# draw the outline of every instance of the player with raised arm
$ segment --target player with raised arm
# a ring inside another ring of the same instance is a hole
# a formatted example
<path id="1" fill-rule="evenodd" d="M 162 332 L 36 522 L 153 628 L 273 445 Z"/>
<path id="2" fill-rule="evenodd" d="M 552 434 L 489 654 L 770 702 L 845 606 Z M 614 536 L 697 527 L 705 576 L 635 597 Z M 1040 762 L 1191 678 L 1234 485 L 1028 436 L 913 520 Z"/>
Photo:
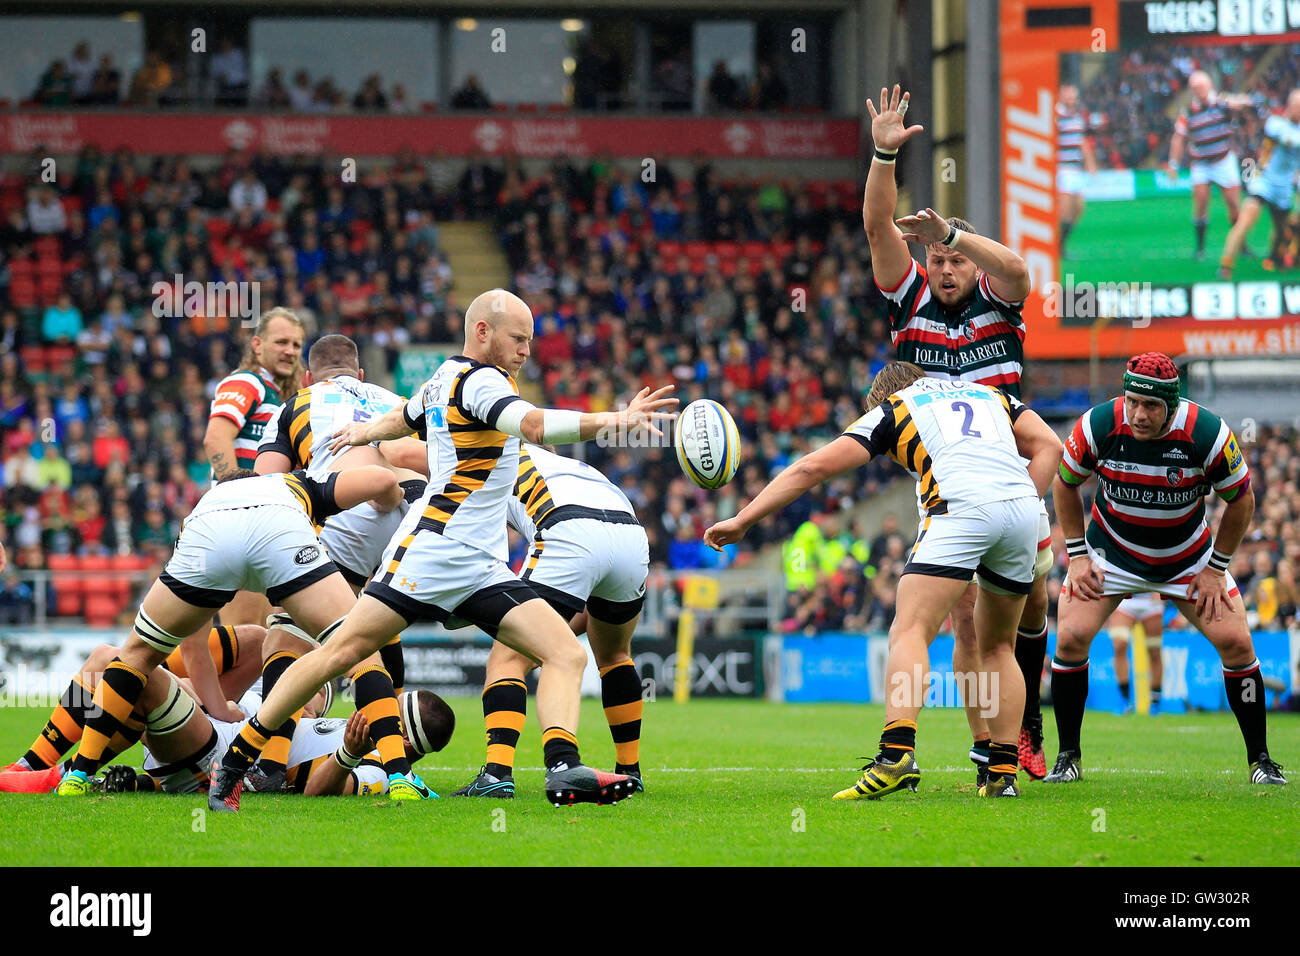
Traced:
<path id="1" fill-rule="evenodd" d="M 892 93 L 882 88 L 879 112 L 868 99 L 875 151 L 866 183 L 862 216 L 872 254 L 874 280 L 889 303 L 891 337 L 899 360 L 916 364 L 933 377 L 995 386 L 1018 400 L 1023 369 L 1025 328 L 1021 310 L 1031 284 L 1024 260 L 1002 244 L 976 234 L 970 224 L 958 218 L 944 219 L 931 209 L 894 221 L 897 196 L 893 165 L 898 151 L 921 127 L 903 125 L 911 95 L 895 86 Z M 1025 606 L 1015 645 L 1027 691 L 1019 749 L 1020 761 L 1033 778 L 1046 774 L 1038 693 L 1046 642 L 1048 604 L 1046 578 L 1052 562 L 1050 527 L 1046 507 L 1041 505 L 1035 583 Z M 953 612 L 954 645 L 953 668 L 958 674 L 974 674 L 981 669 L 972 616 L 976 590 L 973 582 Z M 970 755 L 977 768 L 977 785 L 987 773 L 989 731 L 976 706 L 965 706 L 973 741 Z M 916 264 L 908 248 L 909 241 L 925 245 L 925 267 Z"/>
<path id="2" fill-rule="evenodd" d="M 1062 84 L 1055 108 L 1057 164 L 1056 188 L 1060 207 L 1060 250 L 1062 259 L 1068 258 L 1067 245 L 1070 232 L 1081 218 L 1085 204 L 1084 194 L 1085 174 L 1091 176 L 1097 172 L 1095 151 L 1087 135 L 1087 112 L 1080 104 L 1078 87 L 1073 84 Z"/>
<path id="3" fill-rule="evenodd" d="M 1235 225 L 1239 215 L 1241 172 L 1236 154 L 1232 146 L 1233 111 L 1251 106 L 1250 97 L 1243 94 L 1225 95 L 1217 92 L 1208 73 L 1198 70 L 1190 75 L 1188 82 L 1191 98 L 1176 120 L 1166 170 L 1171 180 L 1175 179 L 1186 148 L 1188 154 L 1193 195 L 1193 224 L 1195 232 L 1195 258 L 1199 261 L 1205 257 L 1205 242 L 1211 184 L 1217 186 L 1226 206 L 1230 222 Z"/>
<path id="4" fill-rule="evenodd" d="M 301 472 L 261 476 L 242 470 L 204 494 L 185 521 L 174 552 L 139 608 L 133 631 L 106 670 L 93 698 L 93 715 L 87 721 L 79 750 L 58 791 L 63 797 L 85 794 L 111 740 L 122 731 L 151 674 L 187 637 L 201 630 L 206 639 L 208 622 L 217 609 L 226 605 L 238 589 L 266 594 L 272 603 L 284 606 L 295 623 L 282 625 L 320 641 L 335 630 L 354 601 L 352 593 L 319 544 L 314 525 L 334 513 L 370 499 L 379 507 L 396 507 L 402 492 L 389 469 L 370 466 L 332 475 L 321 483 Z M 393 775 L 409 775 L 410 770 L 399 750 L 389 747 L 386 755 Z M 305 703 L 324 684 L 322 680 L 300 703 Z"/>
<path id="5" fill-rule="evenodd" d="M 1251 783 L 1286 784 L 1280 768 L 1268 755 L 1264 685 L 1239 591 L 1227 568 L 1250 525 L 1255 508 L 1248 467 L 1229 426 L 1206 408 L 1180 397 L 1179 372 L 1169 356 L 1151 351 L 1128 360 L 1123 395 L 1093 408 L 1074 424 L 1054 486 L 1057 515 L 1066 537 L 1070 566 L 1058 607 L 1057 647 L 1052 663 L 1052 686 L 1060 749 L 1047 783 L 1069 783 L 1081 779 L 1081 728 L 1088 689 L 1089 646 L 1103 624 L 1125 595 L 1148 592 L 1164 595 L 1212 643 L 1221 658 L 1227 698 L 1245 740 Z M 1208 527 L 1203 499 L 1212 491 L 1227 503 L 1215 534 Z M 1095 472 L 1099 485 L 1085 537 L 1082 485 Z"/>
<path id="6" fill-rule="evenodd" d="M 1024 703 L 1024 681 L 1014 653 L 1016 628 L 1033 581 L 1038 539 L 1038 505 L 1061 458 L 1061 444 L 1048 426 L 1024 406 L 993 387 L 935 379 L 911 363 L 891 362 L 876 376 L 867 398 L 867 412 L 838 438 L 788 467 L 734 517 L 717 523 L 705 532 L 705 542 L 717 549 L 741 539 L 754 523 L 777 511 L 822 482 L 884 454 L 904 466 L 917 480 L 926 515 L 899 582 L 887 669 L 886 721 L 877 757 L 854 786 L 835 794 L 836 799 L 878 798 L 906 787 L 915 790 L 921 773 L 914 757 L 918 715 L 924 701 L 929 646 L 947 616 L 965 593 L 972 574 L 977 575 L 980 590 L 974 608 L 975 630 L 988 681 L 992 699 L 980 701 L 991 731 L 988 777 L 978 790 L 980 796 L 1017 796 L 1018 739 Z"/>
<path id="7" fill-rule="evenodd" d="M 1262 264 L 1266 270 L 1294 267 L 1296 253 L 1288 247 L 1293 240 L 1288 221 L 1294 202 L 1297 179 L 1300 174 L 1300 88 L 1290 91 L 1283 113 L 1269 116 L 1264 125 L 1264 141 L 1255 165 L 1246 178 L 1247 197 L 1225 243 L 1218 276 L 1222 280 L 1230 280 L 1237 257 L 1250 230 L 1257 221 L 1262 210 L 1267 207 L 1273 221 L 1273 235 L 1268 256 Z"/>
<path id="8" fill-rule="evenodd" d="M 214 484 L 242 468 L 253 469 L 263 431 L 273 419 L 282 403 L 298 390 L 302 375 L 300 359 L 304 335 L 304 324 L 292 310 L 281 307 L 264 312 L 245 347 L 240 367 L 217 383 L 203 444 L 211 466 Z M 270 609 L 264 595 L 240 591 L 220 613 L 221 623 L 231 625 L 263 623 Z"/>
<path id="9" fill-rule="evenodd" d="M 379 511 L 366 501 L 328 518 L 320 532 L 320 541 L 354 592 L 358 595 L 379 565 L 380 558 L 412 502 L 425 492 L 425 478 L 412 470 L 396 468 L 373 446 L 333 450 L 329 438 L 345 425 L 377 418 L 406 401 L 386 388 L 365 381 L 354 340 L 335 333 L 321 337 L 311 346 L 303 387 L 290 397 L 268 424 L 259 447 L 255 470 L 260 474 L 281 473 L 301 469 L 317 480 L 326 480 L 331 473 L 369 464 L 392 469 L 403 489 L 403 499 L 390 511 Z M 372 704 L 370 694 L 391 692 L 380 685 L 389 681 L 392 695 L 401 694 L 405 671 L 399 635 L 379 650 L 379 655 L 362 663 L 364 671 L 383 670 L 380 677 L 367 677 L 357 685 L 359 710 Z M 258 763 L 273 787 L 279 775 L 287 771 L 287 754 L 294 734 L 295 714 L 275 730 Z M 281 673 L 311 645 L 301 639 L 282 646 L 263 674 L 263 694 L 270 694 Z M 407 440 L 423 452 L 420 442 Z"/>
<path id="10" fill-rule="evenodd" d="M 671 386 L 652 393 L 646 388 L 622 412 L 583 413 L 536 408 L 519 396 L 514 377 L 526 362 L 534 328 L 532 313 L 519 297 L 498 288 L 479 295 L 466 312 L 464 354 L 447 359 L 409 403 L 373 421 L 353 423 L 337 434 L 335 448 L 422 434 L 428 441 L 430 482 L 422 500 L 410 510 L 382 558 L 382 567 L 331 641 L 293 663 L 227 753 L 214 780 L 208 804 L 215 809 L 225 809 L 247 767 L 257 758 L 270 732 L 307 700 L 313 690 L 368 656 L 415 620 L 445 621 L 454 613 L 543 665 L 537 693 L 549 798 L 555 803 L 619 801 L 635 787 L 627 776 L 600 773 L 581 764 L 576 735 L 585 654 L 566 622 L 506 565 L 506 508 L 518 474 L 520 440 L 564 444 L 592 439 L 603 428 L 655 427 L 676 399 L 662 397 Z"/>

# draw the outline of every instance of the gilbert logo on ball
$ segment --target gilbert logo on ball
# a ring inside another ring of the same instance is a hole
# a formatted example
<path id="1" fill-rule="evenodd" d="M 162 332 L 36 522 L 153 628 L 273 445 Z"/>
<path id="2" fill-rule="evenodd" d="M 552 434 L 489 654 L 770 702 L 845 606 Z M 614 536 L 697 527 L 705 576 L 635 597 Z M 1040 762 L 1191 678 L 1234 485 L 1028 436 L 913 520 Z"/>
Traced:
<path id="1" fill-rule="evenodd" d="M 735 423 L 728 411 L 715 401 L 702 399 L 691 403 L 683 410 L 676 422 L 674 445 L 679 464 L 685 474 L 698 486 L 709 489 L 718 489 L 732 479 L 738 467 L 740 450 L 740 437 Z"/>

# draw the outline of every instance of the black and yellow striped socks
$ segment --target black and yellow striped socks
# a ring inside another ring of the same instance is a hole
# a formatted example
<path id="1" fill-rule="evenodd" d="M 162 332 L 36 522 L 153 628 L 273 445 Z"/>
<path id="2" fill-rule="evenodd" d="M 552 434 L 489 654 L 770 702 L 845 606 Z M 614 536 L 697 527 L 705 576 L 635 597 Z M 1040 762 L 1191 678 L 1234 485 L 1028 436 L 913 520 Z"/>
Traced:
<path id="1" fill-rule="evenodd" d="M 544 762 L 548 772 L 558 772 L 577 766 L 581 763 L 576 736 L 572 733 L 559 727 L 550 727 L 543 732 Z"/>
<path id="2" fill-rule="evenodd" d="M 616 759 L 615 773 L 639 772 L 639 746 L 644 705 L 639 675 L 633 661 L 629 659 L 600 669 L 603 708 L 615 747 Z"/>
<path id="3" fill-rule="evenodd" d="M 380 665 L 369 665 L 355 672 L 352 679 L 356 708 L 364 714 L 369 724 L 369 734 L 374 743 L 387 774 L 408 774 L 411 770 L 402 738 L 398 704 L 390 674 Z"/>
<path id="4" fill-rule="evenodd" d="M 102 764 L 104 752 L 109 748 L 115 736 L 124 732 L 136 703 L 143 691 L 147 679 L 146 675 L 115 658 L 106 669 L 94 694 L 92 715 L 87 718 L 81 743 L 71 769 L 92 777 Z"/>
<path id="5" fill-rule="evenodd" d="M 243 774 L 258 760 L 271 735 L 271 731 L 264 727 L 254 715 L 244 726 L 232 742 L 222 760 L 222 768 Z"/>
<path id="6" fill-rule="evenodd" d="M 292 738 L 302 714 L 300 709 L 273 731 L 263 748 L 259 759 L 262 771 L 268 774 L 278 771 L 286 771 L 288 756 Z M 274 654 L 264 663 L 262 673 L 262 699 L 268 697 L 281 676 L 298 658 L 299 654 L 289 651 L 282 651 Z"/>
<path id="7" fill-rule="evenodd" d="M 379 653 L 382 665 L 391 678 L 395 693 L 399 698 L 403 691 L 405 674 L 403 650 L 401 643 L 401 636 L 400 634 L 389 643 L 380 649 Z"/>
<path id="8" fill-rule="evenodd" d="M 882 756 L 886 761 L 895 762 L 903 758 L 906 754 L 914 752 L 917 726 L 916 721 L 908 719 L 897 719 L 886 724 L 880 740 L 880 751 Z"/>
<path id="9" fill-rule="evenodd" d="M 43 770 L 52 767 L 81 739 L 86 720 L 86 715 L 92 704 L 93 693 L 82 681 L 79 673 L 70 682 L 41 732 L 19 762 L 32 770 Z"/>
<path id="10" fill-rule="evenodd" d="M 1005 743 L 989 742 L 989 760 L 988 771 L 990 776 L 1001 775 L 1014 777 L 1018 770 L 1018 742 Z"/>
<path id="11" fill-rule="evenodd" d="M 514 679 L 502 679 L 488 685 L 482 695 L 487 747 L 485 771 L 501 779 L 512 775 L 516 749 L 526 716 L 527 687 L 523 681 Z"/>

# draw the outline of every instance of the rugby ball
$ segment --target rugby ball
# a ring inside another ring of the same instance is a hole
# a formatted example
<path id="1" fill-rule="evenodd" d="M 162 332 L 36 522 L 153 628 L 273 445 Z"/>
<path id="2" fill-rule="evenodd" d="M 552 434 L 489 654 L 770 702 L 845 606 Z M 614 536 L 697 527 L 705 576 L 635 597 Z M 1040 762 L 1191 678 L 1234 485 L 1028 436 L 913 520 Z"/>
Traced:
<path id="1" fill-rule="evenodd" d="M 684 473 L 698 486 L 709 489 L 719 489 L 733 478 L 739 464 L 740 438 L 736 424 L 728 411 L 715 401 L 702 399 L 690 403 L 681 413 L 675 423 L 674 445 L 679 464 Z"/>

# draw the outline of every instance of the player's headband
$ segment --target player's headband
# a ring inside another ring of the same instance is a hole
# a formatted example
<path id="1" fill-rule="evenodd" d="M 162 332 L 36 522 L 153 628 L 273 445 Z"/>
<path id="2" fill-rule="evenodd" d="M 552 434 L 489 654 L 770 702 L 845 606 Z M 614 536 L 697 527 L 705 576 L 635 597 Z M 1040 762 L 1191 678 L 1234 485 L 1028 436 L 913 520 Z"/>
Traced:
<path id="1" fill-rule="evenodd" d="M 417 691 L 404 691 L 401 696 L 400 707 L 403 725 L 406 731 L 407 737 L 412 747 L 421 755 L 429 753 L 433 749 L 429 740 L 419 712 L 419 705 Z"/>

